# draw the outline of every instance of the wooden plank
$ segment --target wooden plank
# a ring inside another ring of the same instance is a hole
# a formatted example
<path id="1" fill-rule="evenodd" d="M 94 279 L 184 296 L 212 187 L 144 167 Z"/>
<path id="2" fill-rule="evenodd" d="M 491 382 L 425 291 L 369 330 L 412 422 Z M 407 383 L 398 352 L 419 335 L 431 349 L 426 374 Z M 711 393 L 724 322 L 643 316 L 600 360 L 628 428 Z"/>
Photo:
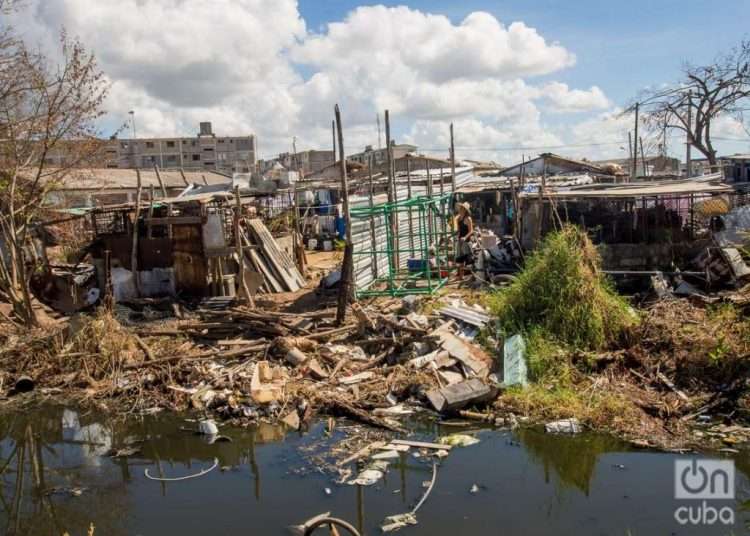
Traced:
<path id="1" fill-rule="evenodd" d="M 446 445 L 433 443 L 398 439 L 394 439 L 389 442 L 394 445 L 404 445 L 416 448 L 421 448 L 441 450 L 451 450 L 452 446 L 450 445 Z"/>
<path id="2" fill-rule="evenodd" d="M 250 260 L 257 272 L 263 275 L 264 285 L 269 292 L 269 293 L 280 292 L 284 292 L 282 287 L 270 271 L 268 267 L 258 253 L 259 249 L 253 248 L 245 250 L 245 257 Z M 244 231 L 240 229 L 241 240 L 245 247 L 251 246 L 248 238 Z"/>
<path id="3" fill-rule="evenodd" d="M 203 224 L 203 218 L 199 216 L 176 216 L 174 217 L 160 217 L 146 218 L 145 220 L 147 224 L 154 225 L 178 225 L 199 224 Z"/>
<path id="4" fill-rule="evenodd" d="M 267 261 L 268 265 L 278 276 L 279 280 L 283 282 L 289 291 L 295 291 L 300 288 L 295 279 L 278 255 L 274 247 L 276 245 L 273 239 L 265 236 L 262 232 L 258 234 L 253 228 L 253 233 L 257 241 L 261 247 L 261 253 Z"/>
<path id="5" fill-rule="evenodd" d="M 257 219 L 251 219 L 247 221 L 255 235 L 263 246 L 264 251 L 268 256 L 271 262 L 276 265 L 284 280 L 288 282 L 288 286 L 292 289 L 295 285 L 300 288 L 305 286 L 306 282 L 304 278 L 299 272 L 293 260 L 287 255 L 285 251 L 281 250 L 275 240 L 261 220 Z"/>
<path id="6" fill-rule="evenodd" d="M 273 292 L 282 292 L 285 290 L 270 272 L 264 261 L 259 256 L 255 250 L 250 250 L 247 254 L 253 264 L 263 276 L 266 284 Z"/>
<path id="7" fill-rule="evenodd" d="M 299 290 L 299 287 L 293 279 L 283 267 L 280 267 L 278 262 L 269 251 L 261 244 L 260 249 L 261 258 L 265 260 L 266 265 L 268 266 L 269 270 L 273 272 L 277 279 L 283 286 L 285 290 L 293 292 Z"/>
<path id="8" fill-rule="evenodd" d="M 260 257 L 257 249 L 245 249 L 245 255 L 250 261 L 258 272 L 263 275 L 265 286 L 271 293 L 276 292 L 283 292 L 283 288 L 269 270 L 264 261 Z M 242 241 L 246 246 L 250 245 L 247 237 L 242 229 L 240 233 Z"/>

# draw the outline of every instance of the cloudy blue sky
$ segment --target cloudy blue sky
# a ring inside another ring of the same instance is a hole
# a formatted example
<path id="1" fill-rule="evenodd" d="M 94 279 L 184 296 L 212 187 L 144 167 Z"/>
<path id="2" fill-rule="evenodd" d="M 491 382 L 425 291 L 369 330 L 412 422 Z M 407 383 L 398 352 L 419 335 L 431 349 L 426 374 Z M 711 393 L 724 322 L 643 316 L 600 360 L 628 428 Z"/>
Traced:
<path id="1" fill-rule="evenodd" d="M 415 143 L 429 153 L 444 154 L 448 144 L 448 123 L 455 122 L 459 156 L 496 160 L 504 164 L 545 149 L 575 157 L 604 158 L 623 157 L 632 120 L 619 111 L 643 88 L 677 81 L 683 61 L 705 63 L 749 35 L 750 1 L 635 0 L 627 2 L 580 0 L 447 1 L 441 0 L 366 4 L 345 0 L 68 0 L 27 0 L 27 9 L 9 19 L 28 41 L 53 50 L 55 33 L 63 26 L 94 50 L 112 87 L 102 128 L 105 133 L 127 118 L 127 110 L 135 109 L 139 135 L 192 134 L 201 120 L 213 120 L 215 132 L 230 135 L 257 133 L 261 157 L 288 149 L 294 135 L 301 147 L 328 147 L 333 103 L 340 102 L 344 116 L 347 153 L 377 142 L 376 113 L 390 108 L 395 139 Z M 750 139 L 742 125 L 727 117 L 715 126 L 721 152 L 750 151 Z M 685 147 L 676 135 L 669 140 L 670 152 L 681 156 Z"/>

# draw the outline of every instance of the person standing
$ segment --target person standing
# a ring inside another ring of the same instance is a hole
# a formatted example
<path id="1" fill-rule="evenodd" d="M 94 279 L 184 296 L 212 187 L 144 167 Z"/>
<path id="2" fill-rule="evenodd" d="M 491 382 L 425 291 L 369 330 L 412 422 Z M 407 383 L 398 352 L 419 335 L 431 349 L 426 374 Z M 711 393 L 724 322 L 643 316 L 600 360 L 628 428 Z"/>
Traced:
<path id="1" fill-rule="evenodd" d="M 471 264 L 473 255 L 469 243 L 469 238 L 474 231 L 472 219 L 470 213 L 470 206 L 468 202 L 458 203 L 458 213 L 454 220 L 454 227 L 457 237 L 457 249 L 456 262 L 458 266 L 458 277 L 463 279 L 464 275 L 465 264 Z"/>

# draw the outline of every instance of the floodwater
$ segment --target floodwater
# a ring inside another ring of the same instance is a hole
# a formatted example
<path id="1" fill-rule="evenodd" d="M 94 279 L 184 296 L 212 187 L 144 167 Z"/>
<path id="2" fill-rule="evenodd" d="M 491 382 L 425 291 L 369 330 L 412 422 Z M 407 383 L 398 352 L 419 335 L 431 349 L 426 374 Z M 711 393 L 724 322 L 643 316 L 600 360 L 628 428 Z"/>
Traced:
<path id="1" fill-rule="evenodd" d="M 184 429 L 191 425 L 179 416 L 162 415 L 114 420 L 55 407 L 0 417 L 1 532 L 19 535 L 85 535 L 92 522 L 97 536 L 136 535 L 288 535 L 288 527 L 327 510 L 357 526 L 362 534 L 375 535 L 386 516 L 409 511 L 424 493 L 423 482 L 430 480 L 433 462 L 407 454 L 391 465 L 383 481 L 368 487 L 338 485 L 308 458 L 309 452 L 341 440 L 340 432 L 327 439 L 322 422 L 306 432 L 285 434 L 270 425 L 251 429 L 221 428 L 232 441 L 211 444 Z M 470 535 L 620 535 L 745 534 L 750 532 L 750 451 L 724 458 L 735 462 L 735 500 L 675 500 L 674 461 L 682 456 L 633 450 L 607 436 L 585 434 L 574 437 L 556 437 L 533 431 L 477 431 L 480 444 L 454 449 L 440 464 L 434 489 L 417 516 L 420 524 L 402 529 L 398 534 L 439 536 Z M 704 505 L 734 516 L 734 524 L 679 525 L 674 517 L 678 507 L 700 508 Z M 143 471 L 172 478 L 196 473 L 213 465 L 215 458 L 221 467 L 194 479 L 165 483 L 147 479 Z M 440 434 L 458 431 L 416 421 L 410 426 L 427 441 Z M 105 453 L 138 440 L 141 452 L 126 459 L 109 458 Z"/>

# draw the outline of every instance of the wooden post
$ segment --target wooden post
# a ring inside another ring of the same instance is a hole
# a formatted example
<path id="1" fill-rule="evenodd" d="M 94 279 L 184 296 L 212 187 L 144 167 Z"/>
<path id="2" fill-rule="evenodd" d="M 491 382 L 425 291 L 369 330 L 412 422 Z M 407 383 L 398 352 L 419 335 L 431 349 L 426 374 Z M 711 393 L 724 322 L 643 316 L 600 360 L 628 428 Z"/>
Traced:
<path id="1" fill-rule="evenodd" d="M 133 277 L 134 284 L 137 296 L 140 297 L 140 284 L 138 274 L 138 230 L 139 224 L 142 186 L 140 170 L 136 168 L 137 181 L 136 202 L 134 219 L 133 224 L 133 231 L 131 255 L 131 270 Z"/>
<path id="2" fill-rule="evenodd" d="M 164 183 L 161 177 L 158 166 L 155 163 L 153 167 L 162 193 L 162 197 L 166 198 L 168 197 L 166 188 Z"/>
<path id="3" fill-rule="evenodd" d="M 242 214 L 241 201 L 239 190 L 239 185 L 234 187 L 235 205 L 234 230 L 235 246 L 238 263 L 238 278 L 239 276 L 238 286 L 240 293 L 244 293 L 251 307 L 255 307 L 254 300 L 247 286 L 245 279 L 245 258 L 242 244 L 240 223 Z"/>
<path id="4" fill-rule="evenodd" d="M 372 211 L 374 204 L 374 192 L 373 173 L 372 169 L 373 161 L 372 153 L 370 153 L 369 158 L 368 170 L 369 180 L 369 208 L 371 209 L 370 216 L 370 232 L 372 245 L 373 257 L 371 262 L 373 263 L 372 267 L 374 280 L 378 278 L 378 264 L 377 245 L 375 227 L 375 217 Z"/>
<path id="5" fill-rule="evenodd" d="M 148 230 L 147 235 L 150 240 L 152 237 L 152 232 L 153 228 L 150 220 L 154 217 L 154 185 L 152 184 L 150 185 L 149 198 L 150 203 L 149 206 L 149 210 L 148 215 L 149 221 L 147 226 Z"/>
<path id="6" fill-rule="evenodd" d="M 538 247 L 538 244 L 541 239 L 544 214 L 545 213 L 544 206 L 544 201 L 543 197 L 546 184 L 547 162 L 546 155 L 543 158 L 543 172 L 541 182 L 538 188 L 538 205 L 539 209 L 538 214 L 538 218 L 536 232 L 536 240 L 535 247 Z"/>
<path id="7" fill-rule="evenodd" d="M 685 133 L 686 136 L 685 141 L 685 178 L 689 179 L 692 174 L 693 163 L 690 161 L 692 157 L 690 155 L 692 136 L 691 134 L 693 126 L 693 92 L 688 89 L 688 127 Z"/>
<path id="8" fill-rule="evenodd" d="M 336 129 L 335 120 L 332 120 L 332 134 L 333 142 L 332 146 L 333 150 L 333 159 L 334 165 L 337 160 L 336 155 Z"/>
<path id="9" fill-rule="evenodd" d="M 408 210 L 409 240 L 410 250 L 410 258 L 412 258 L 415 249 L 414 244 L 413 214 L 411 206 Z M 407 196 L 410 200 L 412 196 L 411 169 L 411 157 L 407 155 L 406 159 L 407 169 Z"/>
<path id="10" fill-rule="evenodd" d="M 431 199 L 433 195 L 433 187 L 430 169 L 429 158 L 424 158 L 425 165 L 427 186 L 427 196 Z M 430 242 L 433 238 L 434 222 L 434 215 L 430 209 L 427 213 L 428 233 L 429 238 L 430 236 Z M 428 244 L 428 246 L 432 244 Z"/>
<path id="11" fill-rule="evenodd" d="M 519 194 L 518 190 L 515 185 L 515 182 L 511 178 L 511 190 L 513 202 L 513 235 L 516 240 L 520 240 L 520 223 L 519 204 L 520 206 L 519 198 Z"/>
<path id="12" fill-rule="evenodd" d="M 183 169 L 181 167 L 180 170 L 180 174 L 183 181 L 186 187 L 187 187 L 191 186 L 186 177 Z"/>
<path id="13" fill-rule="evenodd" d="M 111 251 L 108 249 L 104 251 L 104 277 L 105 281 L 104 288 L 104 295 L 103 302 L 106 309 L 111 312 L 113 309 L 114 302 L 113 289 L 111 275 Z"/>
<path id="14" fill-rule="evenodd" d="M 353 271 L 353 251 L 351 223 L 348 192 L 348 186 L 346 162 L 343 139 L 343 133 L 340 110 L 337 103 L 334 108 L 339 150 L 341 171 L 341 183 L 343 214 L 345 226 L 345 232 L 346 244 L 341 276 L 338 300 L 337 314 L 336 319 L 338 324 L 342 324 L 345 318 L 347 304 L 353 299 L 353 283 L 352 279 Z"/>
<path id="15" fill-rule="evenodd" d="M 639 137 L 638 134 L 639 110 L 639 104 L 637 101 L 635 104 L 635 116 L 634 133 L 633 140 L 634 144 L 633 149 L 633 157 L 631 173 L 631 181 L 634 181 L 636 177 L 637 159 L 637 152 L 638 154 L 637 146 Z"/>
<path id="16" fill-rule="evenodd" d="M 640 148 L 642 163 L 643 175 L 647 177 L 647 170 L 645 157 L 642 138 L 639 138 Z"/>
<path id="17" fill-rule="evenodd" d="M 398 200 L 398 195 L 395 178 L 392 153 L 392 147 L 390 135 L 390 129 L 389 110 L 385 110 L 386 148 L 388 174 L 389 196 L 389 203 L 397 204 Z M 399 269 L 400 261 L 398 249 L 400 245 L 399 234 L 399 214 L 395 209 L 390 211 L 390 218 L 391 238 L 393 242 L 391 250 L 392 252 L 392 258 L 393 268 L 396 273 Z"/>
<path id="18" fill-rule="evenodd" d="M 456 185 L 455 162 L 455 152 L 454 137 L 454 133 L 453 122 L 450 125 L 450 145 L 451 167 L 451 191 L 454 197 L 456 192 Z"/>

